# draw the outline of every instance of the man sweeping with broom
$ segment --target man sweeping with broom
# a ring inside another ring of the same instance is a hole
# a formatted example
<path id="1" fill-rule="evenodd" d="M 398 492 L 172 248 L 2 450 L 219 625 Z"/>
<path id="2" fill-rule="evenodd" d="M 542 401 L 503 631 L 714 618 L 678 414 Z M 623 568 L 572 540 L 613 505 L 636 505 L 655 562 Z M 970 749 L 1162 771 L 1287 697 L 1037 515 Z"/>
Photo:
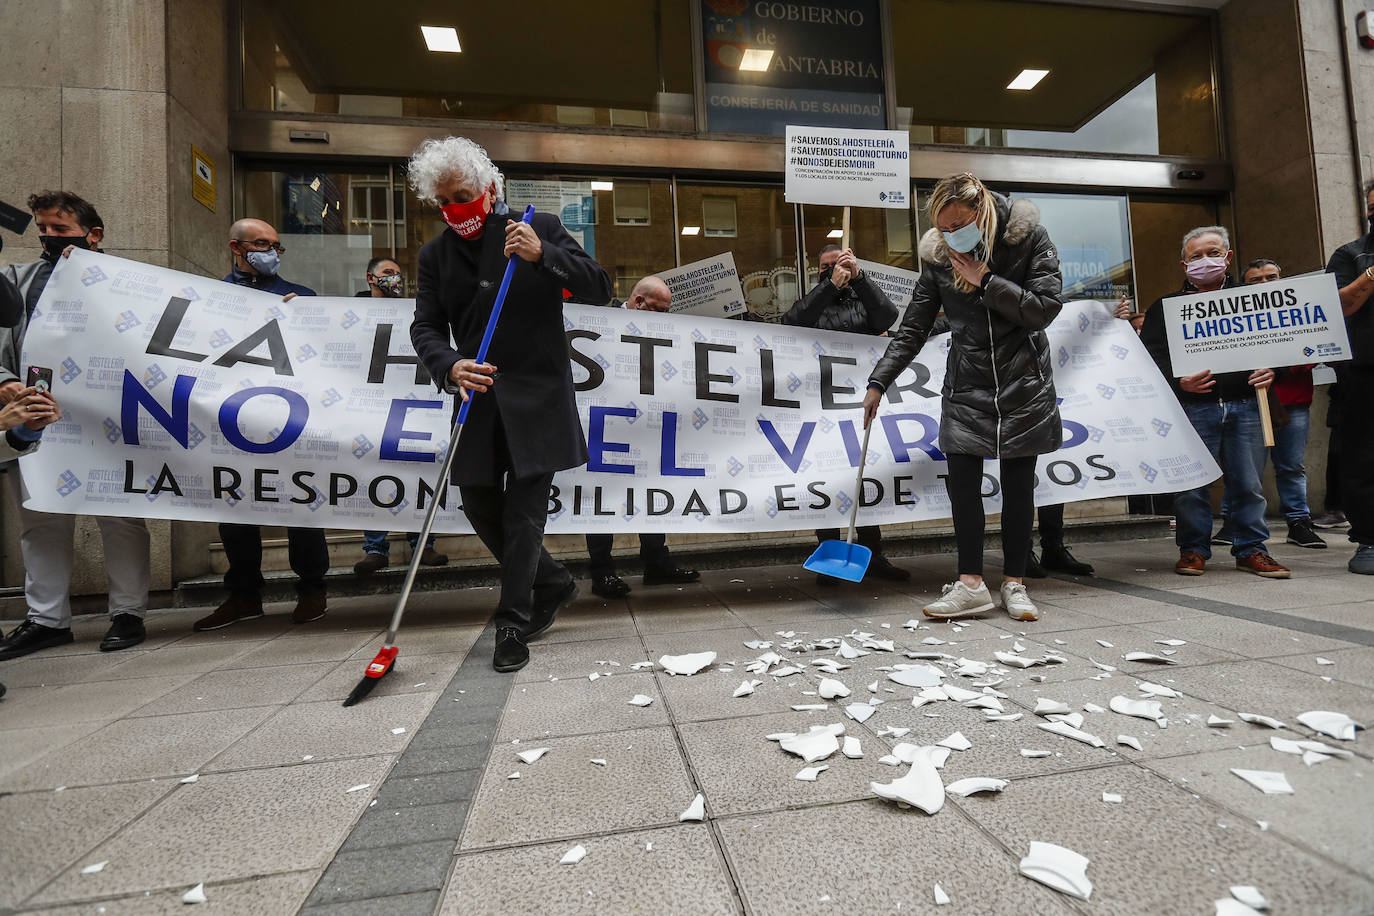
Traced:
<path id="1" fill-rule="evenodd" d="M 437 204 L 449 229 L 420 248 L 415 316 L 410 333 L 418 356 L 441 388 L 471 402 L 449 483 L 458 486 L 467 520 L 501 565 L 501 594 L 495 616 L 496 640 L 492 666 L 499 672 L 517 671 L 528 663 L 527 641 L 548 628 L 559 610 L 577 598 L 578 590 L 569 572 L 549 555 L 542 545 L 553 473 L 585 464 L 588 454 L 576 407 L 562 313 L 565 290 L 581 302 L 600 304 L 612 298 L 611 279 L 550 214 L 536 213 L 528 224 L 511 216 L 503 199 L 504 179 L 481 146 L 463 137 L 424 141 L 408 163 L 409 182 L 421 198 Z M 514 262 L 506 302 L 483 363 L 475 360 L 508 261 Z"/>

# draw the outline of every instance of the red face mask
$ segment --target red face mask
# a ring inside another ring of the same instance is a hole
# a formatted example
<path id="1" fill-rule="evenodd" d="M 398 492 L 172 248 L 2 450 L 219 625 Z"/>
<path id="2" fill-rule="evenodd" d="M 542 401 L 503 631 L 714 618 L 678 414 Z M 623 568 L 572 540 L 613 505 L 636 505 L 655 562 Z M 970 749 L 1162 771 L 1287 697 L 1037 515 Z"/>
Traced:
<path id="1" fill-rule="evenodd" d="M 482 233 L 486 219 L 489 214 L 487 207 L 487 196 L 485 192 L 475 200 L 465 203 L 450 203 L 440 208 L 444 221 L 464 239 L 473 239 Z"/>

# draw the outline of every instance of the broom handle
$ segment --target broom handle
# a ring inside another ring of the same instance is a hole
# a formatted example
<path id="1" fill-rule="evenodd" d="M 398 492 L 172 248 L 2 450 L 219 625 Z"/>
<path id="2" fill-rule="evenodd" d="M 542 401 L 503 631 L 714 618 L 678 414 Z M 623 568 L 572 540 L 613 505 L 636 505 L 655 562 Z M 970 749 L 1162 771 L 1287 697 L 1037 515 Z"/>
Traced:
<path id="1" fill-rule="evenodd" d="M 1265 447 L 1273 447 L 1275 442 L 1270 407 L 1268 400 L 1269 386 L 1255 389 L 1263 439 Z"/>
<path id="2" fill-rule="evenodd" d="M 472 390 L 460 406 L 452 431 L 435 492 L 416 541 L 417 549 L 412 551 L 412 556 L 385 639 L 385 646 L 393 645 L 417 574 L 424 544 L 428 541 L 440 506 L 446 496 L 452 467 L 469 409 L 478 392 Z M 476 359 L 479 364 L 484 362 L 506 298 L 516 264 L 517 255 L 512 254 L 508 260 L 491 314 L 487 322 Z M 525 210 L 522 221 L 529 224 L 536 209 L 530 204 Z"/>
<path id="3" fill-rule="evenodd" d="M 851 510 L 846 540 L 846 544 L 853 544 L 855 537 L 855 526 L 857 514 L 861 497 L 866 460 L 872 424 L 870 423 L 865 427 L 857 478 L 855 496 Z"/>

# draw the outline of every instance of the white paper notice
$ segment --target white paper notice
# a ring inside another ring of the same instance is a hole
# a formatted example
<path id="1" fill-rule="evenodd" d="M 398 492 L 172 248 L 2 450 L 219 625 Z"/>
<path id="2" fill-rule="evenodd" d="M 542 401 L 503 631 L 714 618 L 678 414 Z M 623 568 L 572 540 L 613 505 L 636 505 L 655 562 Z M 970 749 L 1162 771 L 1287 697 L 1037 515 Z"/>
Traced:
<path id="1" fill-rule="evenodd" d="M 910 203 L 909 135 L 906 131 L 862 130 L 797 126 L 787 126 L 786 145 L 785 201 L 793 203 L 889 208 L 906 208 Z"/>

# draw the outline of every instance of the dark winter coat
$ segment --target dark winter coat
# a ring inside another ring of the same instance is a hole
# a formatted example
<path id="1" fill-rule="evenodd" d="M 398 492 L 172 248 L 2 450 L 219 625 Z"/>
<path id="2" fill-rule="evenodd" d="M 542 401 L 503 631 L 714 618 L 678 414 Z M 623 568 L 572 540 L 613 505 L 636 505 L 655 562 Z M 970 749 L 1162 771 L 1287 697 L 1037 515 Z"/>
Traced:
<path id="1" fill-rule="evenodd" d="M 866 275 L 861 273 L 840 290 L 829 278 L 823 279 L 789 309 L 782 318 L 781 324 L 876 335 L 888 331 L 897 319 L 898 310 L 883 291 L 870 281 Z"/>
<path id="2" fill-rule="evenodd" d="M 919 246 L 924 268 L 898 331 L 873 371 L 871 381 L 885 390 L 921 350 L 942 307 L 952 334 L 942 393 L 942 412 L 939 446 L 947 454 L 966 454 L 990 458 L 1031 456 L 1053 452 L 1062 444 L 1062 432 L 1045 329 L 1062 308 L 1062 280 L 1056 250 L 1040 220 L 1039 209 L 1025 199 L 1013 202 L 995 193 L 998 229 L 990 268 L 992 275 L 982 289 L 965 293 L 956 289 L 947 247 L 938 230 L 927 231 Z"/>
<path id="3" fill-rule="evenodd" d="M 1208 392 L 1201 394 L 1184 391 L 1172 366 L 1162 303 L 1164 296 L 1148 306 L 1140 331 L 1140 340 L 1154 360 L 1170 386 L 1176 398 L 1182 403 L 1215 403 L 1219 401 L 1239 401 L 1255 399 L 1255 390 L 1249 383 L 1250 370 L 1214 374 L 1216 384 Z M 1198 293 L 1197 289 L 1191 282 L 1185 281 L 1183 288 L 1169 297 Z M 1231 288 L 1239 285 L 1228 274 L 1222 288 Z"/>
<path id="4" fill-rule="evenodd" d="M 605 304 L 612 296 L 611 281 L 603 269 L 570 236 L 555 215 L 536 212 L 532 225 L 544 249 L 538 264 L 517 258 L 511 285 L 486 358 L 498 371 L 489 391 L 478 394 L 469 412 L 451 475 L 452 484 L 499 486 L 503 460 L 497 453 L 499 432 L 504 435 L 514 476 L 521 479 L 583 465 L 589 458 L 576 406 L 562 312 L 565 288 L 579 301 Z M 438 386 L 444 389 L 452 365 L 462 358 L 475 359 L 507 262 L 503 252 L 510 214 L 492 214 L 479 241 L 467 243 L 449 229 L 420 248 L 418 260 L 418 289 L 411 337 L 417 354 Z M 476 251 L 476 277 L 472 276 L 470 254 Z M 463 298 L 458 290 L 476 290 L 470 298 Z"/>

